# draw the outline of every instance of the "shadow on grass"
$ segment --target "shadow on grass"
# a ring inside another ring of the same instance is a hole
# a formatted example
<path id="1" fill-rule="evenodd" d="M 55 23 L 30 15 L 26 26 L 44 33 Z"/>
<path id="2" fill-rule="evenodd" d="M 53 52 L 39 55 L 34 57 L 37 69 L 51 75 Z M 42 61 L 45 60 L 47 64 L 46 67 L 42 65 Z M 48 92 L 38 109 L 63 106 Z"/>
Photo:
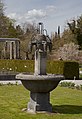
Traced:
<path id="1" fill-rule="evenodd" d="M 56 105 L 52 106 L 53 110 L 53 113 L 68 114 L 82 114 L 82 106 L 72 105 Z"/>

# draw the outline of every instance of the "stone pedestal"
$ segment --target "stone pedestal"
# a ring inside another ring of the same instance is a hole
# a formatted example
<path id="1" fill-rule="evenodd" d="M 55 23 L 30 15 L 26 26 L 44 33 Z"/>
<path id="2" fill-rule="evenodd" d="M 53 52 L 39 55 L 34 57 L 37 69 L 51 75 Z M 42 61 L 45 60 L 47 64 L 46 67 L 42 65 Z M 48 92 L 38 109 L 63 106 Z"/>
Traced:
<path id="1" fill-rule="evenodd" d="M 13 59 L 13 42 L 11 40 L 10 45 L 10 59 Z"/>
<path id="2" fill-rule="evenodd" d="M 37 112 L 41 111 L 44 112 L 42 111 L 52 112 L 52 105 L 50 103 L 50 93 L 38 93 L 30 92 L 30 102 L 28 104 L 28 111 L 31 112 L 35 112 L 39 111 Z"/>
<path id="3" fill-rule="evenodd" d="M 50 103 L 50 92 L 57 87 L 58 83 L 65 78 L 64 77 L 63 75 L 62 75 L 46 74 L 48 75 L 31 75 L 25 74 L 19 73 L 21 74 L 16 75 L 16 79 L 20 79 L 21 80 L 24 87 L 30 91 L 30 101 L 29 101 L 27 109 L 29 113 L 30 112 L 34 113 L 37 112 L 45 112 L 43 111 L 48 112 L 52 112 L 52 105 Z"/>

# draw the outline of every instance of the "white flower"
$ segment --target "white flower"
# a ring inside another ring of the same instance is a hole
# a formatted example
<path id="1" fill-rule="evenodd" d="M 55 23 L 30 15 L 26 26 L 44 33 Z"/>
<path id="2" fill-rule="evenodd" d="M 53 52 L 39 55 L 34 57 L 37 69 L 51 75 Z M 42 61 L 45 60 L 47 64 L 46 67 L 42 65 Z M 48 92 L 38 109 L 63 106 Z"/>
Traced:
<path id="1" fill-rule="evenodd" d="M 24 67 L 26 68 L 28 66 L 25 65 Z"/>
<path id="2" fill-rule="evenodd" d="M 13 68 L 8 69 L 11 71 L 12 69 Z"/>

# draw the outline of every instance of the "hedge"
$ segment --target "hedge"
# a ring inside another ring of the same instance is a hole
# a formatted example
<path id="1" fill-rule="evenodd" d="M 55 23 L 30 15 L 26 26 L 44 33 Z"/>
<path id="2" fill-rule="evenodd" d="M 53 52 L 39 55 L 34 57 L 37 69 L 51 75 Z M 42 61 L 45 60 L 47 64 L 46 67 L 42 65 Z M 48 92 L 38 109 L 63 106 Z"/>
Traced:
<path id="1" fill-rule="evenodd" d="M 74 76 L 77 78 L 79 78 L 79 64 L 76 62 L 70 61 L 72 62 L 66 61 L 47 61 L 47 73 L 58 74 L 62 74 L 66 77 L 64 78 L 74 78 Z M 34 61 L 32 60 L 0 60 L 0 72 L 10 71 L 17 72 L 28 72 L 29 73 L 34 72 Z"/>
<path id="2" fill-rule="evenodd" d="M 66 77 L 64 78 L 71 79 L 69 78 L 73 79 L 74 77 L 79 78 L 79 64 L 77 62 L 71 61 L 49 61 L 48 64 L 47 72 L 55 74 L 62 74 Z"/>
<path id="3" fill-rule="evenodd" d="M 3 72 L 7 71 L 18 72 L 33 72 L 34 70 L 34 61 L 30 60 L 0 60 L 0 71 L 5 71 Z"/>

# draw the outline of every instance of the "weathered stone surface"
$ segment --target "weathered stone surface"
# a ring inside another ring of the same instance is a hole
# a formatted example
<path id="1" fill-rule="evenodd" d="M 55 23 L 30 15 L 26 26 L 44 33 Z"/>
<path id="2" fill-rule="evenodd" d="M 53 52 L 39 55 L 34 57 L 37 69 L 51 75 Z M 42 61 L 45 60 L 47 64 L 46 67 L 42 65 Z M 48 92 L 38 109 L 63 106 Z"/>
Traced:
<path id="1" fill-rule="evenodd" d="M 50 46 L 51 41 L 50 40 L 48 37 L 43 34 L 42 29 L 43 31 L 43 24 L 41 23 L 38 24 L 41 25 L 42 25 L 42 27 L 40 26 L 39 26 L 41 30 L 40 34 L 37 34 L 38 38 L 36 37 L 35 36 L 34 41 L 35 42 L 31 41 L 30 48 L 32 52 L 32 46 L 35 45 L 36 45 L 35 58 L 35 70 L 34 75 L 20 74 L 16 76 L 16 78 L 21 80 L 23 85 L 24 85 L 24 87 L 30 91 L 30 102 L 28 104 L 28 109 L 26 109 L 30 112 L 32 112 L 41 111 L 39 112 L 45 111 L 52 112 L 52 105 L 50 103 L 50 91 L 51 91 L 56 88 L 59 82 L 60 81 L 65 78 L 64 77 L 63 75 L 55 75 L 51 74 L 47 75 L 46 70 L 46 64 L 47 50 L 47 46 Z M 49 39 L 49 43 L 48 41 Z M 44 36 L 46 37 L 43 37 Z"/>
<path id="2" fill-rule="evenodd" d="M 38 52 L 37 50 L 35 53 L 35 74 L 38 75 L 38 74 L 41 75 L 46 75 L 46 54 L 47 56 L 46 52 L 40 51 Z"/>
<path id="3" fill-rule="evenodd" d="M 37 111 L 45 111 L 52 112 L 52 105 L 50 103 L 50 93 L 35 93 L 31 92 L 30 95 L 30 102 L 28 104 L 28 111 L 32 112 L 32 111 L 36 112 Z"/>
<path id="4" fill-rule="evenodd" d="M 19 74 L 15 77 L 21 80 L 23 85 L 24 85 L 25 88 L 32 92 L 49 92 L 56 88 L 59 82 L 64 79 L 64 76 L 62 75 L 56 75 L 52 74 L 44 75 L 29 75 L 23 74 Z"/>

